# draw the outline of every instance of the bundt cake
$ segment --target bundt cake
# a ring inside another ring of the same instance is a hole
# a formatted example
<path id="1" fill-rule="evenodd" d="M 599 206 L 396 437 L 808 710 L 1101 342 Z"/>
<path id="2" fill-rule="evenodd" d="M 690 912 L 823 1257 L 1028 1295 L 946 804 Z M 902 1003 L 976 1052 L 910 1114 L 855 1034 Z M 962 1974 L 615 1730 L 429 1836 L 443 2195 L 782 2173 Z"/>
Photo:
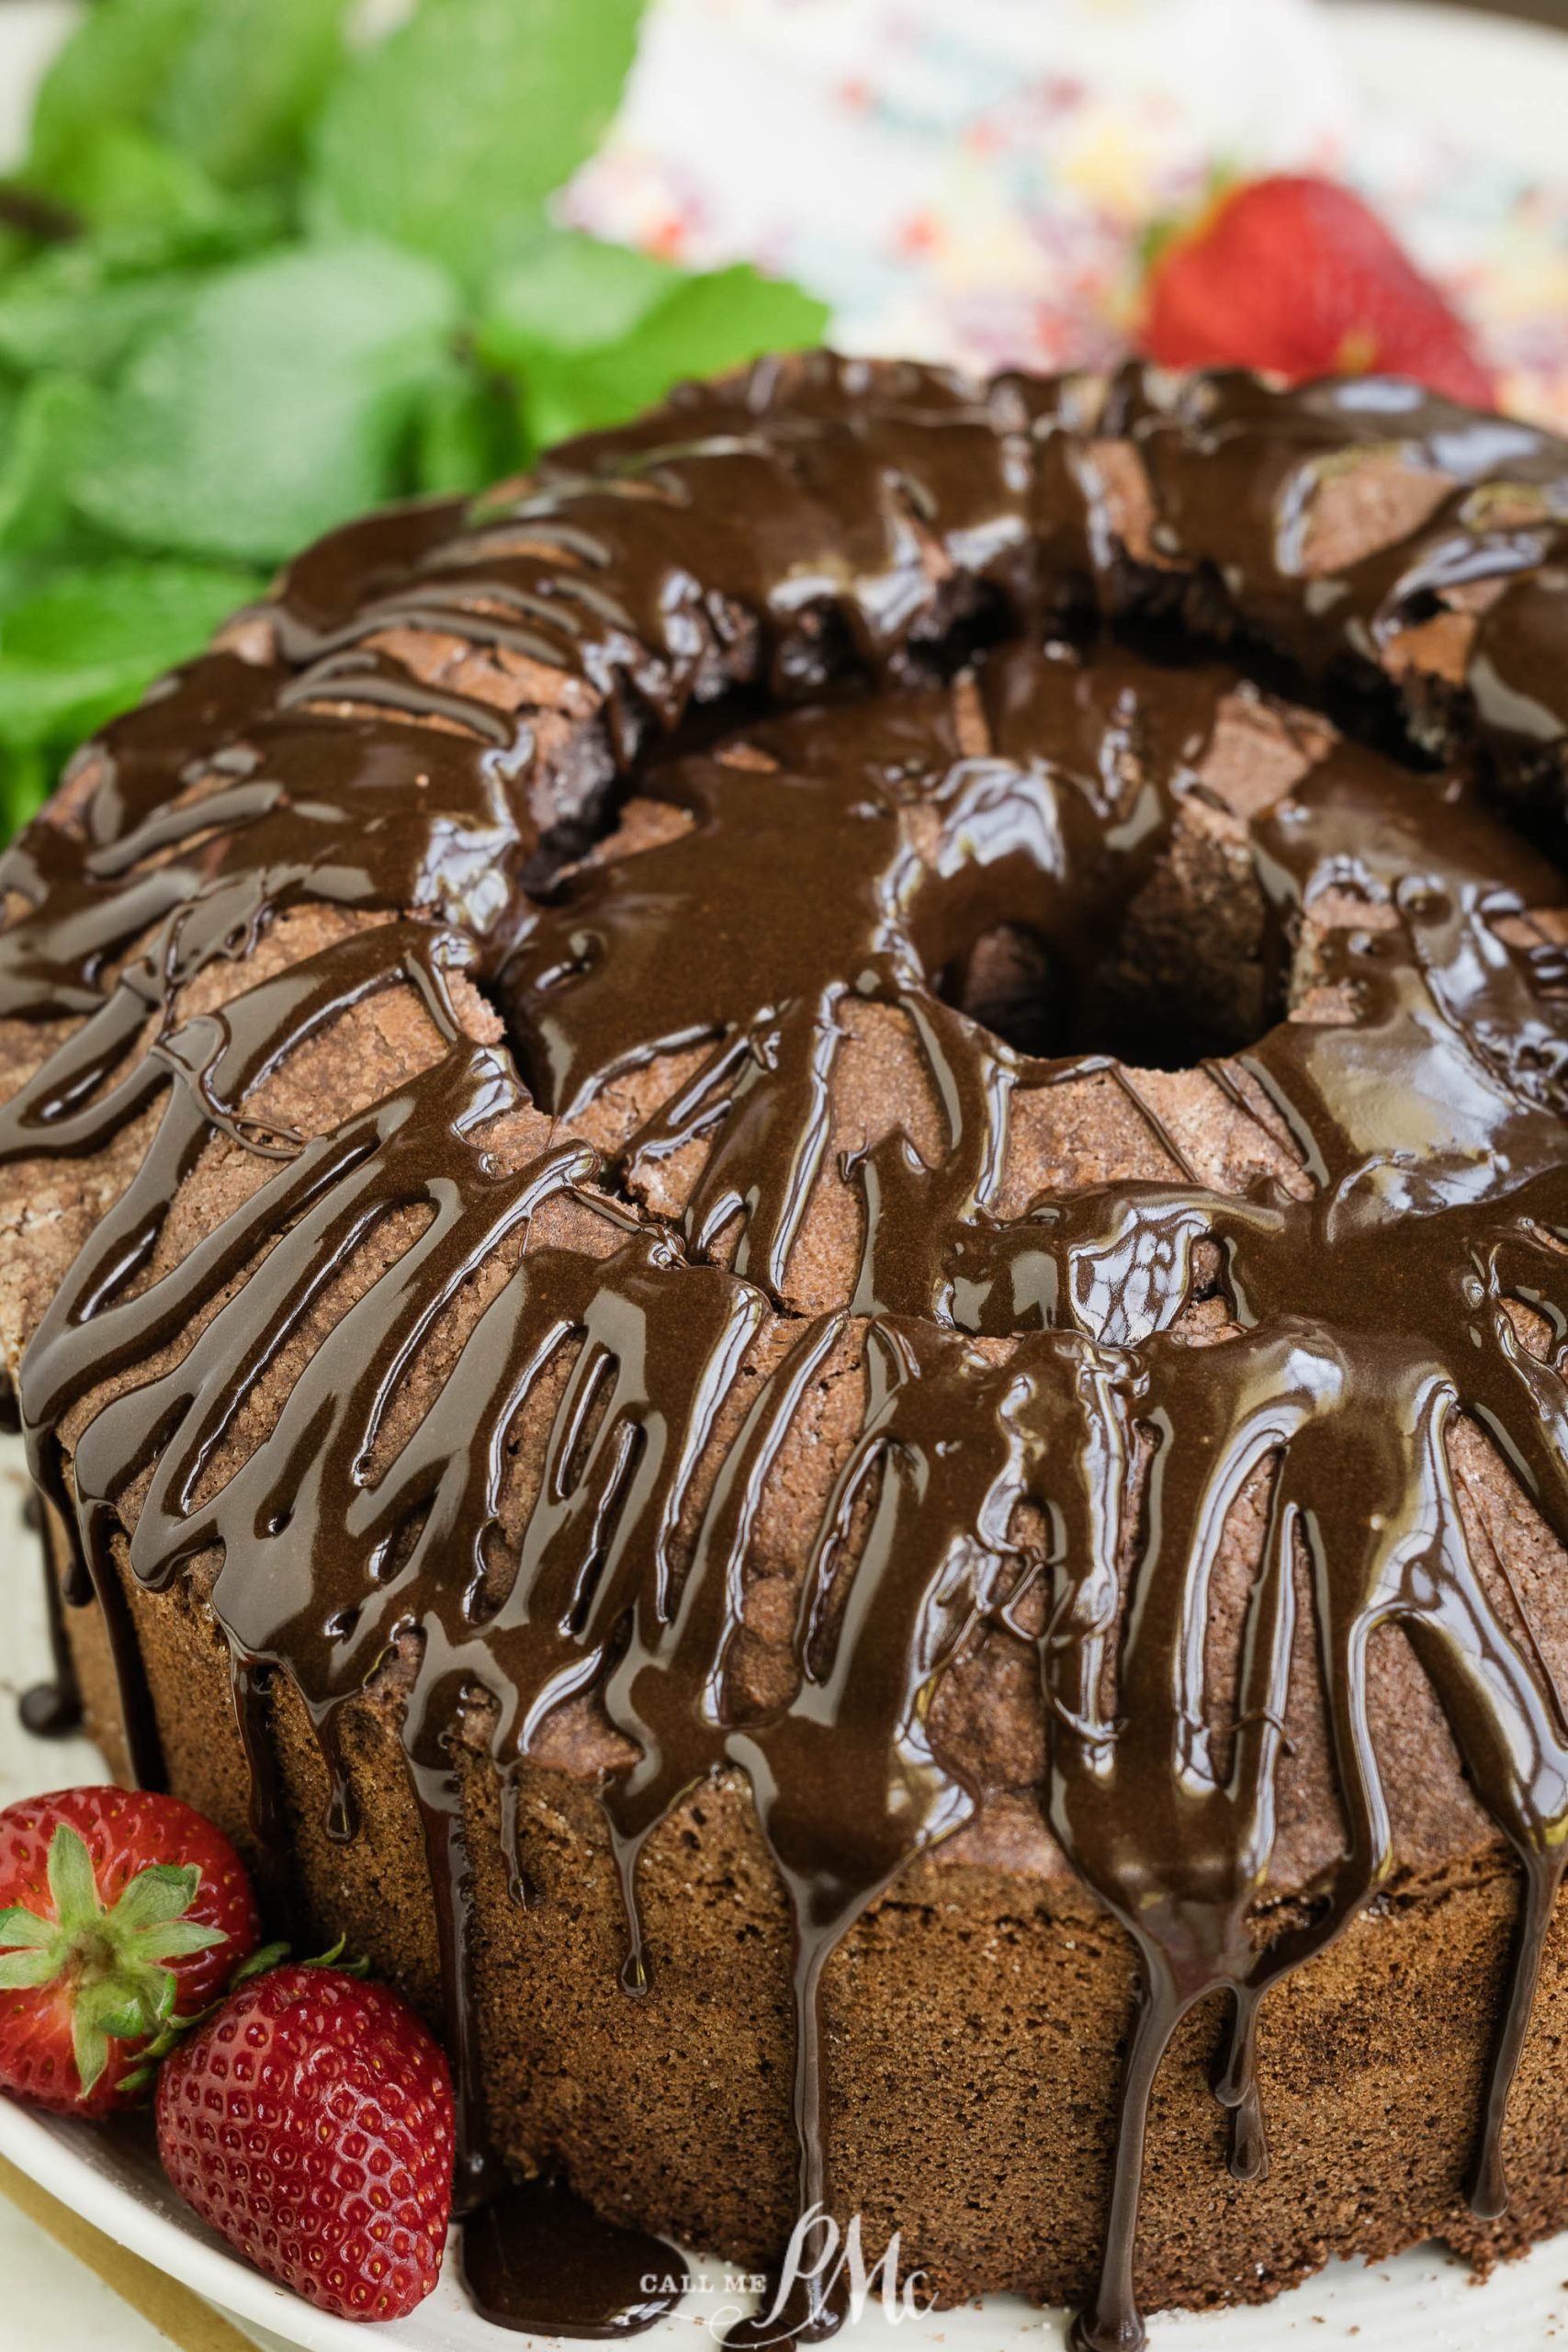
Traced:
<path id="1" fill-rule="evenodd" d="M 445 2030 L 460 2086 L 466 2165 L 560 2179 L 599 2214 L 766 2267 L 812 2206 L 850 2216 L 946 2300 L 994 2289 L 1081 2304 L 1085 2345 L 1136 2344 L 1140 2307 L 1267 2298 L 1324 2260 L 1443 2235 L 1482 2265 L 1568 2222 L 1568 1943 L 1556 1901 L 1568 1830 L 1568 890 L 1553 856 L 1568 799 L 1568 445 L 1378 379 L 1280 390 L 1245 375 L 992 380 L 810 355 L 681 394 L 476 502 L 416 504 L 333 534 L 199 659 L 89 745 L 4 863 L 1 1328 L 58 1575 L 62 1646 L 109 1758 L 213 1815 L 311 1929 L 351 1939 Z M 835 2323 L 820 2290 L 794 2318 L 808 2336 Z"/>

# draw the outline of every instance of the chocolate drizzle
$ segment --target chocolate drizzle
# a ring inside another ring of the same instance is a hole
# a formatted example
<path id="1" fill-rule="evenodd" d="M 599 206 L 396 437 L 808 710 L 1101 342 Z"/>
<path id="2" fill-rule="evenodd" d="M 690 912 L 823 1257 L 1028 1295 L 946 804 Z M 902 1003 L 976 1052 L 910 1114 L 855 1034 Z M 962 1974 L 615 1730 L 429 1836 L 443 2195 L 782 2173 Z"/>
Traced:
<path id="1" fill-rule="evenodd" d="M 390 1673 L 430 1868 L 470 2187 L 481 2181 L 485 2134 L 460 1758 L 485 1750 L 507 1785 L 564 1703 L 586 1694 L 634 1753 L 599 1789 L 626 1898 L 628 1993 L 646 1984 L 637 1860 L 682 1794 L 726 1766 L 747 1775 L 793 1917 L 799 2202 L 830 2206 L 819 1989 L 840 1939 L 916 1857 L 976 1816 L 987 1793 L 932 1732 L 937 1692 L 976 1634 L 1037 1601 L 1050 1827 L 1141 1959 L 1101 2282 L 1078 2333 L 1096 2350 L 1140 2341 L 1133 2261 L 1148 2091 L 1175 2025 L 1217 1990 L 1234 2019 L 1220 2082 L 1238 2178 L 1268 2161 L 1252 2057 L 1259 2001 L 1366 1905 L 1394 1859 L 1366 1694 L 1368 1643 L 1391 1623 L 1412 1642 L 1525 1889 L 1474 2178 L 1478 2212 L 1503 2208 L 1502 2131 L 1568 1831 L 1568 1723 L 1529 1624 L 1471 1556 L 1447 1447 L 1459 1416 L 1480 1425 L 1549 1529 L 1568 1543 L 1568 1219 L 1562 952 L 1526 920 L 1565 896 L 1547 862 L 1488 812 L 1485 793 L 1541 811 L 1568 729 L 1568 449 L 1380 381 L 1271 393 L 1247 379 L 991 384 L 813 359 L 683 395 L 652 421 L 558 455 L 522 489 L 371 520 L 307 554 L 245 631 L 108 730 L 6 861 L 0 1014 L 61 1024 L 0 1115 L 4 1160 L 77 1159 L 146 1136 L 30 1336 L 19 1389 L 35 1475 L 79 1546 L 67 1600 L 106 1611 L 140 1772 L 160 1770 L 118 1562 L 152 1591 L 207 1564 L 264 1848 L 283 1834 L 269 1709 L 286 1678 L 313 1721 L 333 1791 L 329 1834 L 355 1836 L 340 1714 Z M 1072 1031 L 1205 782 L 1237 676 L 1211 663 L 1156 666 L 1089 628 L 1171 612 L 1264 649 L 1325 696 L 1369 684 L 1462 764 L 1431 775 L 1318 730 L 1283 786 L 1229 814 L 1235 863 L 1258 912 L 1259 1035 L 1213 1039 L 1212 1080 L 1270 1140 L 1271 1167 L 1226 1190 L 1187 1157 L 1145 1081 Z M 801 1581 L 788 1699 L 743 1704 L 732 1670 L 754 1540 L 805 1399 L 852 1341 L 865 1365 L 860 1431 L 830 1483 Z M 1318 1657 L 1347 1838 L 1315 1907 L 1260 1941 L 1299 1618 Z M 256 1100 L 296 1054 L 390 992 L 416 1001 L 435 1042 L 426 1064 L 319 1134 L 297 1134 Z M 1168 1173 L 1003 1201 L 1011 1139 L 1043 1096 L 1109 1074 Z M 835 1152 L 834 1086 L 857 1021 L 877 1018 L 911 1041 L 936 1124 Z M 1213 1736 L 1204 1638 L 1221 1531 L 1258 1478 L 1269 1481 L 1228 1744 Z M 1321 503 L 1354 466 L 1393 464 L 1422 491 L 1417 526 L 1336 563 Z M 963 1009 L 976 948 L 1002 935 L 1044 943 L 1028 1052 Z M 251 1189 L 176 1250 L 166 1238 L 179 1197 L 218 1144 L 253 1166 Z M 831 1296 L 799 1272 L 815 1204 L 836 1184 L 853 1194 L 857 1245 Z M 544 1461 L 519 1518 L 507 1440 L 545 1399 Z M 446 1373 L 411 1427 L 399 1404 L 434 1333 L 456 1330 Z M 310 1350 L 258 1438 L 244 1415 L 303 1334 Z M 329 911 L 310 953 L 265 961 L 287 916 Z M 1225 1331 L 1196 1349 L 1182 1317 L 1206 1283 Z M 1548 1352 L 1523 1344 L 1510 1301 L 1545 1321 Z M 640 1107 L 596 1146 L 625 1087 Z M 1441 678 L 1419 649 L 1447 629 Z"/>
<path id="2" fill-rule="evenodd" d="M 641 2232 L 615 2228 L 568 2191 L 525 2183 L 509 2188 L 470 2217 L 462 2236 L 463 2277 L 478 2309 L 492 2324 L 515 2331 L 576 2338 L 614 2340 L 640 2333 L 666 2316 L 681 2301 L 683 2261 L 673 2246 Z"/>
<path id="3" fill-rule="evenodd" d="M 78 1729 L 82 1721 L 81 1695 L 65 1623 L 60 1583 L 44 1538 L 41 1502 L 36 1491 L 28 1491 L 23 1514 L 28 1532 L 38 1540 L 51 1671 L 48 1679 L 28 1688 L 21 1695 L 18 1710 L 23 1725 L 37 1737 L 62 1737 Z"/>

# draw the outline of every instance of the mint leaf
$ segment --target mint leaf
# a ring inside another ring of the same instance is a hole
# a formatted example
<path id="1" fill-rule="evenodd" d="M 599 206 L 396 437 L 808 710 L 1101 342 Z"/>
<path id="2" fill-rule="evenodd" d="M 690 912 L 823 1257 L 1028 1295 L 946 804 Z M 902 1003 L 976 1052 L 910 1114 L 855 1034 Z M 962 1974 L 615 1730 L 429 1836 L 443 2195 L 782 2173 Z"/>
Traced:
<path id="1" fill-rule="evenodd" d="M 197 282 L 195 272 L 121 266 L 98 240 L 85 240 L 54 248 L 0 281 L 0 359 L 20 371 L 57 370 L 100 376 L 118 362 L 130 342 L 148 328 L 165 322 L 183 305 Z"/>
<path id="2" fill-rule="evenodd" d="M 456 360 L 430 385 L 421 401 L 413 434 L 412 489 L 423 494 L 449 495 L 481 489 L 522 462 L 524 456 L 514 405 L 504 387 L 479 374 L 472 367 Z"/>
<path id="3" fill-rule="evenodd" d="M 129 127 L 146 120 L 201 12 L 205 0 L 106 0 L 85 15 L 46 76 L 36 102 L 27 177 L 41 187 L 59 188 L 78 156 L 118 125 Z"/>
<path id="4" fill-rule="evenodd" d="M 615 111 L 634 53 L 642 0 L 425 0 L 409 23 L 353 64 L 333 90 L 319 123 L 307 202 L 310 218 L 329 229 L 375 232 L 436 254 L 472 285 L 487 281 L 538 224 L 542 201 L 593 152 Z"/>
<path id="5" fill-rule="evenodd" d="M 39 374 L 20 392 L 0 438 L 0 548 L 8 558 L 43 548 L 66 526 L 69 514 L 69 482 L 87 448 L 97 405 L 96 391 L 84 377 L 63 374 Z"/>
<path id="6" fill-rule="evenodd" d="M 602 243 L 578 232 L 545 229 L 490 290 L 479 333 L 480 355 L 502 365 L 523 361 L 541 348 L 558 352 L 590 351 L 621 341 L 685 280 L 673 266 L 632 248 Z"/>
<path id="7" fill-rule="evenodd" d="M 236 186 L 276 174 L 298 158 L 305 127 L 314 114 L 343 56 L 342 29 L 346 0 L 205 0 L 151 113 L 152 128 L 196 160 L 220 183 Z"/>
<path id="8" fill-rule="evenodd" d="M 400 486 L 399 459 L 423 390 L 441 370 L 458 316 L 456 288 L 433 263 L 379 243 L 366 241 L 284 251 L 206 279 L 173 320 L 138 346 L 105 407 L 94 457 L 73 486 L 79 509 L 105 528 L 141 547 L 261 561 L 280 560 L 331 526 L 391 495 Z"/>
<path id="9" fill-rule="evenodd" d="M 684 279 L 625 337 L 595 353 L 517 350 L 522 378 L 521 401 L 528 436 L 537 446 L 625 419 L 659 401 L 677 382 L 741 366 L 765 352 L 799 347 L 819 341 L 829 315 L 825 306 L 789 282 L 766 278 L 747 264 Z"/>
<path id="10" fill-rule="evenodd" d="M 13 209 L 6 206 L 5 190 L 0 190 L 0 282 L 26 265 L 34 251 L 34 240 L 22 217 L 13 217 Z"/>
<path id="11" fill-rule="evenodd" d="M 739 366 L 769 351 L 796 348 L 819 342 L 829 319 L 828 306 L 788 281 L 769 277 L 744 262 L 718 271 L 682 278 L 667 300 L 616 352 L 606 355 L 606 367 L 620 371 L 629 413 L 661 396 L 679 377 L 706 375 Z"/>
<path id="12" fill-rule="evenodd" d="M 235 195 L 220 188 L 196 162 L 137 125 L 113 122 L 61 163 L 52 183 L 76 211 L 100 230 L 108 232 L 117 247 L 149 265 L 192 255 L 228 255 L 276 235 L 282 225 L 272 201 L 259 195 Z"/>
<path id="13" fill-rule="evenodd" d="M 214 180 L 238 186 L 286 165 L 340 58 L 344 0 L 100 0 L 83 19 L 48 74 L 37 102 L 28 176 L 37 184 L 82 201 L 85 177 L 98 168 L 97 153 L 125 133 L 141 133 L 181 153 Z"/>
<path id="14" fill-rule="evenodd" d="M 182 234 L 205 227 L 221 214 L 223 198 L 197 166 L 171 150 L 137 125 L 109 121 L 93 140 L 61 158 L 51 173 L 51 185 L 92 222 L 142 230 L 177 227 Z"/>
<path id="15" fill-rule="evenodd" d="M 40 781 L 35 764 L 17 756 L 42 745 L 63 749 L 136 699 L 155 676 L 198 651 L 227 616 L 258 594 L 263 584 L 256 575 L 231 570 L 131 560 L 63 569 L 0 612 L 0 740 L 27 775 L 29 794 Z"/>

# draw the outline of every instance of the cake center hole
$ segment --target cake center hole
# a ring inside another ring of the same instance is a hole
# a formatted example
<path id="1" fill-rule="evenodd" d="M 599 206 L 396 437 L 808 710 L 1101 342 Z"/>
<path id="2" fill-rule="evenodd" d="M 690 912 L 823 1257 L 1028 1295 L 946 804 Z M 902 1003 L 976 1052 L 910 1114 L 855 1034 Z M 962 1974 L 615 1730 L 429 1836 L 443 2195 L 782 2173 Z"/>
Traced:
<path id="1" fill-rule="evenodd" d="M 1261 906 L 1255 923 L 1235 919 L 1240 910 L 1214 908 L 1192 910 L 1179 929 L 1147 921 L 1136 903 L 1120 923 L 1108 922 L 1098 940 L 1083 937 L 1067 945 L 1021 922 L 999 922 L 984 932 L 937 976 L 937 993 L 1017 1051 L 1044 1058 L 1105 1054 L 1135 1068 L 1174 1071 L 1192 1068 L 1206 1058 L 1232 1054 L 1257 1041 L 1271 1026 L 1260 959 Z"/>

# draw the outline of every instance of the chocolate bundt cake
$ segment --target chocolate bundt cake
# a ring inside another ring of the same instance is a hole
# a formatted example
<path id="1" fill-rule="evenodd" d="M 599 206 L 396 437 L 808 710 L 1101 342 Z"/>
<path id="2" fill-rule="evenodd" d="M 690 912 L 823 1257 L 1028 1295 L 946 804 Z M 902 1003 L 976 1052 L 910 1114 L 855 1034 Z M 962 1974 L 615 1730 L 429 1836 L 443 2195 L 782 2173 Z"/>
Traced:
<path id="1" fill-rule="evenodd" d="M 815 356 L 700 388 L 471 504 L 425 503 L 334 533 L 201 658 L 92 743 L 4 863 L 1 1326 L 58 1567 L 62 1639 L 106 1752 L 220 1820 L 317 1931 L 344 1934 L 444 2028 L 459 2081 L 467 2161 L 563 2179 L 599 2213 L 764 2265 L 818 2202 L 953 2298 L 995 2289 L 1084 2304 L 1085 2344 L 1135 2344 L 1139 2307 L 1266 2298 L 1325 2259 L 1443 2235 L 1482 2264 L 1568 2222 L 1568 1942 L 1556 1902 L 1568 1831 L 1568 889 L 1554 860 L 1568 783 L 1568 445 L 1380 379 L 1275 390 L 1247 376 L 992 380 Z"/>

